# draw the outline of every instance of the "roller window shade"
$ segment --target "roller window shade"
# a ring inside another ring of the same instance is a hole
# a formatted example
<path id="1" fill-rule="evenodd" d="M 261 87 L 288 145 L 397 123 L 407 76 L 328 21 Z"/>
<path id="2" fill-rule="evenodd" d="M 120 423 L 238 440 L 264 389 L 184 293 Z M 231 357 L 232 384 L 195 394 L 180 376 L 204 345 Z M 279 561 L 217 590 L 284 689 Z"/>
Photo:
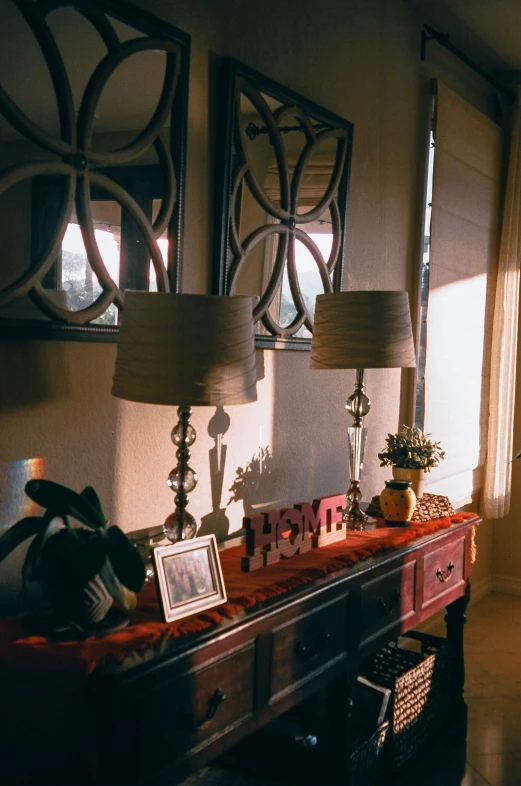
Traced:
<path id="1" fill-rule="evenodd" d="M 500 184 L 503 140 L 500 127 L 438 81 L 435 86 L 436 118 L 434 133 L 434 165 L 433 169 L 429 283 L 427 305 L 425 372 L 425 431 L 430 432 L 446 451 L 446 459 L 428 477 L 428 492 L 448 494 L 455 505 L 469 503 L 482 486 L 487 434 L 490 367 L 490 347 L 497 262 L 500 212 Z"/>
<path id="2" fill-rule="evenodd" d="M 331 181 L 335 161 L 329 157 L 315 155 L 307 164 L 301 182 L 298 201 L 299 207 L 315 207 L 325 193 Z M 273 158 L 268 165 L 264 186 L 265 193 L 276 206 L 280 203 L 280 184 L 278 167 L 276 162 Z M 294 174 L 298 158 L 290 155 L 287 158 L 290 181 Z"/>

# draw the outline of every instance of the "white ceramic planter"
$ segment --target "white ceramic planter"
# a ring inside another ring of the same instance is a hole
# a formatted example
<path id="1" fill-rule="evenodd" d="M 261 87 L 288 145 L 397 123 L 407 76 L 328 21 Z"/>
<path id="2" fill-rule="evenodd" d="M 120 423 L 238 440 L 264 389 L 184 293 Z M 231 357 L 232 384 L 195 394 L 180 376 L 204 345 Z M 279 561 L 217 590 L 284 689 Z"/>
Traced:
<path id="1" fill-rule="evenodd" d="M 392 471 L 393 478 L 399 480 L 406 480 L 410 482 L 412 490 L 415 492 L 417 500 L 420 500 L 423 495 L 424 482 L 426 473 L 424 469 L 412 469 L 393 466 Z"/>

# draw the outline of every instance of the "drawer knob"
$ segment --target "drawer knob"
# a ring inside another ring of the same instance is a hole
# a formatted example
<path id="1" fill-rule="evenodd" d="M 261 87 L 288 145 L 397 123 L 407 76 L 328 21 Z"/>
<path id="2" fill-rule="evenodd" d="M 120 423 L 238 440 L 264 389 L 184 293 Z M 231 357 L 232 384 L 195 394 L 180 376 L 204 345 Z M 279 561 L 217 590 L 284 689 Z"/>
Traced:
<path id="1" fill-rule="evenodd" d="M 453 570 L 455 566 L 452 562 L 449 562 L 446 573 L 443 572 L 441 568 L 438 568 L 436 572 L 436 576 L 441 583 L 444 583 L 450 579 Z"/>
<path id="2" fill-rule="evenodd" d="M 325 630 L 321 630 L 318 634 L 315 643 L 312 645 L 306 645 L 301 642 L 297 642 L 296 647 L 296 653 L 306 661 L 313 660 L 321 654 L 324 649 L 326 643 L 330 638 L 331 634 Z"/>
<path id="3" fill-rule="evenodd" d="M 389 616 L 392 612 L 396 610 L 401 599 L 401 593 L 399 589 L 395 589 L 388 598 L 380 597 L 378 600 L 378 607 L 382 615 Z"/>
<path id="4" fill-rule="evenodd" d="M 208 701 L 208 709 L 204 716 L 200 719 L 193 719 L 192 724 L 195 731 L 203 728 L 208 725 L 215 716 L 220 706 L 226 698 L 225 693 L 218 687 Z"/>

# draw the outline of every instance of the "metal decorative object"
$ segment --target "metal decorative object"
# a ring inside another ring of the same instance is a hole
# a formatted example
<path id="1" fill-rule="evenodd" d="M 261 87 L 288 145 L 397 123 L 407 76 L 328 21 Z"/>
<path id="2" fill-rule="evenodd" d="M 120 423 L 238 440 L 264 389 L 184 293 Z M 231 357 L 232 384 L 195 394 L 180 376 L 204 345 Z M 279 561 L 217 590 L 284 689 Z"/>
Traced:
<path id="1" fill-rule="evenodd" d="M 261 134 L 269 134 L 269 129 L 265 126 L 259 126 L 252 122 L 250 122 L 245 129 L 246 136 L 252 141 Z M 303 133 L 303 127 L 298 125 L 293 125 L 289 126 L 279 126 L 279 132 L 284 134 L 294 132 L 299 132 Z M 313 125 L 314 130 L 323 130 L 328 127 L 324 124 L 317 124 L 319 123 Z"/>
<path id="2" fill-rule="evenodd" d="M 349 177 L 353 128 L 351 123 L 230 58 L 224 64 L 221 130 L 218 146 L 217 199 L 216 221 L 220 235 L 216 250 L 214 291 L 219 294 L 250 294 L 258 298 L 254 313 L 257 346 L 309 349 L 316 295 L 340 290 L 343 270 Z"/>
<path id="3" fill-rule="evenodd" d="M 20 259 L 22 252 L 3 255 L 0 265 L 0 335 L 117 340 L 118 325 L 94 324 L 112 306 L 123 310 L 123 288 L 134 285 L 130 251 L 137 248 L 144 271 L 137 288 L 147 288 L 151 260 L 159 292 L 179 289 L 180 277 L 189 39 L 186 34 L 120 0 L 35 0 L 7 0 L 4 36 L 32 36 L 33 60 L 45 63 L 55 96 L 60 131 L 53 135 L 40 121 L 41 106 L 29 115 L 4 87 L 4 79 L 0 77 L 0 156 L 0 206 L 6 204 L 19 186 L 29 188 L 28 207 L 19 218 L 27 217 L 32 240 L 26 259 Z M 103 136 L 118 136 L 109 150 L 98 132 L 101 97 L 116 72 L 127 76 L 121 107 L 137 107 L 147 99 L 148 89 L 145 80 L 136 85 L 128 76 L 139 70 L 137 57 L 159 66 L 164 74 L 157 105 L 140 128 L 118 126 Z M 81 231 L 92 294 L 85 307 L 71 308 L 57 273 L 61 264 L 62 242 L 73 215 Z M 103 199 L 121 209 L 121 236 L 118 273 L 110 272 L 98 245 L 92 199 Z M 141 194 L 145 178 L 152 170 L 160 185 L 154 219 L 151 198 L 145 204 L 133 192 L 131 177 L 138 180 Z M 92 47 L 82 36 L 87 32 L 105 52 L 85 76 L 85 85 L 79 85 L 77 68 L 81 74 L 90 66 Z M 17 68 L 27 71 L 26 51 L 20 51 L 18 62 L 8 62 L 2 73 L 8 76 Z M 14 155 L 15 164 L 3 166 L 10 144 L 29 150 L 26 158 Z M 168 262 L 164 261 L 157 239 L 168 233 Z M 38 238 L 39 220 L 52 200 L 53 205 Z M 78 44 L 74 62 L 70 55 L 74 42 Z M 17 309 L 24 302 L 24 318 Z M 133 238 L 124 240 L 124 231 Z"/>

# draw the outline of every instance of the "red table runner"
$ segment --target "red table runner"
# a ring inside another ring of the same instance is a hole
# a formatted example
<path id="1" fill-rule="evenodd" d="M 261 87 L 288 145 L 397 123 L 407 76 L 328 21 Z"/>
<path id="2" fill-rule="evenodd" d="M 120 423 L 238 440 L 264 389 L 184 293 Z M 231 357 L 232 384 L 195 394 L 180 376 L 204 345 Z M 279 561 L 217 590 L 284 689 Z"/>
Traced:
<path id="1" fill-rule="evenodd" d="M 76 675 L 89 673 L 108 658 L 114 658 L 120 661 L 130 653 L 140 651 L 166 637 L 177 638 L 216 627 L 226 618 L 233 618 L 245 609 L 252 609 L 267 600 L 350 566 L 373 555 L 400 548 L 420 537 L 475 517 L 475 513 L 462 513 L 428 522 L 412 522 L 405 528 L 382 527 L 364 532 L 349 532 L 345 539 L 325 547 L 317 549 L 251 573 L 242 573 L 239 562 L 245 551 L 244 545 L 220 551 L 220 556 L 228 599 L 227 603 L 217 608 L 170 623 L 162 622 L 154 583 L 147 584 L 138 597 L 138 608 L 132 613 L 131 624 L 123 630 L 109 634 L 102 638 L 92 636 L 84 641 L 53 641 L 41 636 L 28 636 L 24 633 L 20 616 L 0 621 L 0 662 L 10 667 L 69 672 Z"/>

